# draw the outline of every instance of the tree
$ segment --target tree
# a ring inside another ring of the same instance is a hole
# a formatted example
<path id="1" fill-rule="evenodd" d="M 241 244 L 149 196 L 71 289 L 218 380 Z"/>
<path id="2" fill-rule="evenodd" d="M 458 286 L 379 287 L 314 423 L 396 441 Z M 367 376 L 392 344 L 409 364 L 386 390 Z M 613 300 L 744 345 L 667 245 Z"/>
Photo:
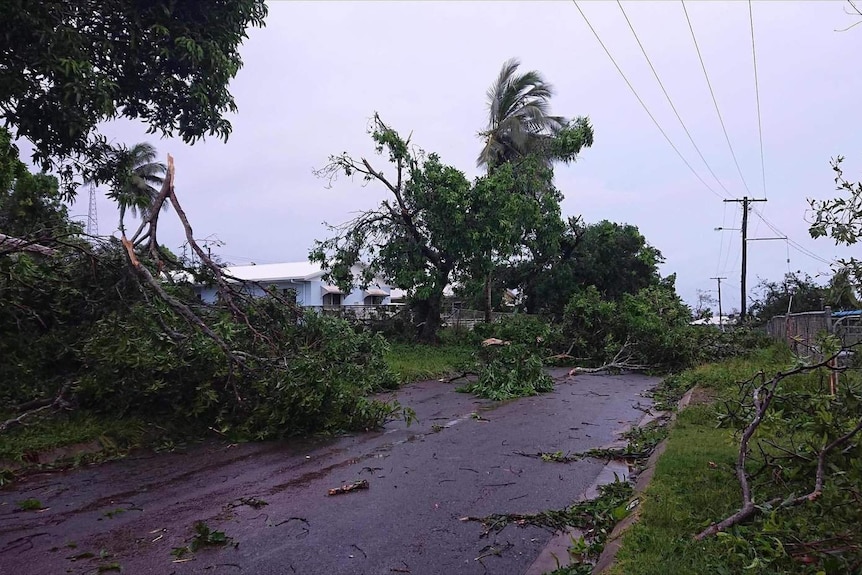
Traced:
<path id="1" fill-rule="evenodd" d="M 210 3 L 195 2 L 116 0 L 77 2 L 50 0 L 35 2 L 1 0 L 0 5 L 4 29 L 0 37 L 0 116 L 14 131 L 15 136 L 27 138 L 35 145 L 33 160 L 45 167 L 56 167 L 61 159 L 100 157 L 107 144 L 98 133 L 98 123 L 119 117 L 140 119 L 149 124 L 150 131 L 168 135 L 177 134 L 188 143 L 212 134 L 226 140 L 232 128 L 223 115 L 237 110 L 227 86 L 242 65 L 238 49 L 249 26 L 263 26 L 267 10 L 263 0 L 238 0 Z"/>
<path id="2" fill-rule="evenodd" d="M 563 311 L 574 293 L 587 286 L 594 286 L 603 300 L 618 301 L 625 294 L 633 294 L 660 281 L 658 267 L 664 260 L 660 251 L 649 245 L 636 226 L 605 221 L 594 224 L 584 224 L 579 218 L 570 218 L 564 233 L 559 237 L 558 249 L 550 248 L 551 257 L 533 258 L 513 265 L 502 273 L 506 279 L 508 287 L 519 288 L 523 293 L 524 305 L 528 313 L 544 313 L 556 318 L 562 317 Z"/>
<path id="3" fill-rule="evenodd" d="M 56 178 L 45 174 L 32 174 L 18 157 L 18 150 L 11 141 L 11 136 L 7 130 L 0 128 L 0 233 L 29 242 L 49 243 L 58 238 L 76 235 L 82 231 L 81 226 L 69 220 L 68 207 L 63 201 Z M 4 246 L 0 250 L 0 255 L 5 252 Z"/>
<path id="4" fill-rule="evenodd" d="M 786 273 L 782 282 L 770 282 L 763 279 L 755 288 L 759 293 L 759 297 L 751 304 L 751 315 L 761 322 L 766 322 L 774 316 L 801 312 L 822 310 L 827 303 L 827 289 L 817 284 L 809 275 L 797 273 Z"/>
<path id="5" fill-rule="evenodd" d="M 320 262 L 330 280 L 345 288 L 357 281 L 351 270 L 361 260 L 367 264 L 359 281 L 367 283 L 378 273 L 389 279 L 393 284 L 410 292 L 415 303 L 421 341 L 434 341 L 441 322 L 443 290 L 450 282 L 454 271 L 464 256 L 463 234 L 467 217 L 470 183 L 459 170 L 441 163 L 438 155 L 411 149 L 409 141 L 402 138 L 375 114 L 369 129 L 378 154 L 386 154 L 396 173 L 392 178 L 373 167 L 366 158 L 355 159 L 346 153 L 330 157 L 328 164 L 316 173 L 332 182 L 340 174 L 347 176 L 360 175 L 364 181 L 381 183 L 391 196 L 375 209 L 366 211 L 347 223 L 330 228 L 335 234 L 333 238 L 316 242 L 309 256 L 312 261 Z"/>
<path id="6" fill-rule="evenodd" d="M 553 94 L 553 88 L 538 71 L 518 72 L 520 62 L 515 57 L 505 62 L 496 80 L 488 90 L 488 122 L 485 130 L 479 134 L 484 140 L 484 146 L 477 160 L 479 167 L 486 167 L 489 175 L 501 166 L 508 164 L 520 171 L 526 163 L 535 178 L 525 191 L 540 204 L 549 208 L 545 216 L 548 225 L 537 227 L 532 235 L 532 257 L 540 256 L 539 244 L 546 243 L 542 238 L 544 231 L 553 237 L 562 232 L 559 210 L 560 193 L 553 187 L 553 163 L 557 161 L 573 162 L 581 149 L 593 145 L 593 131 L 587 118 L 581 117 L 570 121 L 563 117 L 549 114 L 549 101 Z M 491 287 L 494 254 L 488 252 L 484 285 L 484 306 L 486 313 L 486 321 L 490 321 L 492 304 Z M 537 170 L 537 162 L 547 169 Z"/>
<path id="7" fill-rule="evenodd" d="M 675 276 L 671 275 L 657 283 L 641 289 L 633 294 L 624 294 L 617 302 L 604 299 L 594 285 L 576 290 L 566 308 L 562 323 L 562 333 L 571 343 L 568 353 L 579 359 L 598 364 L 601 368 L 575 368 L 574 373 L 589 372 L 609 367 L 637 369 L 655 369 L 672 370 L 687 366 L 694 360 L 696 352 L 692 329 L 690 325 L 691 311 L 680 299 L 675 291 Z"/>
<path id="8" fill-rule="evenodd" d="M 498 77 L 487 91 L 488 119 L 486 129 L 479 134 L 484 140 L 484 146 L 477 160 L 477 165 L 491 170 L 500 165 L 533 155 L 541 158 L 549 164 L 554 161 L 573 161 L 582 147 L 590 147 L 593 142 L 593 132 L 588 119 L 583 117 L 570 121 L 563 117 L 549 114 L 549 101 L 553 94 L 553 88 L 537 70 L 518 73 L 519 59 L 513 58 L 504 63 Z"/>
<path id="9" fill-rule="evenodd" d="M 139 143 L 129 148 L 122 146 L 116 149 L 108 165 L 111 174 L 105 177 L 113 184 L 108 196 L 116 201 L 120 209 L 120 229 L 124 228 L 123 219 L 127 209 L 135 216 L 145 216 L 159 193 L 159 189 L 163 183 L 166 165 L 156 160 L 157 154 L 155 147 L 148 143 Z M 167 209 L 168 203 L 163 203 L 163 209 Z"/>
<path id="10" fill-rule="evenodd" d="M 830 280 L 829 284 L 826 291 L 826 302 L 835 310 L 858 310 L 862 305 L 859 300 L 857 287 L 853 285 L 851 274 L 851 269 L 845 267 L 838 269 Z"/>
<path id="11" fill-rule="evenodd" d="M 708 319 L 713 317 L 713 311 L 710 306 L 717 304 L 717 300 L 709 291 L 697 289 L 697 304 L 693 311 L 693 319 L 696 320 Z"/>
<path id="12" fill-rule="evenodd" d="M 410 292 L 420 328 L 419 338 L 424 341 L 434 341 L 440 325 L 444 288 L 457 278 L 462 281 L 487 272 L 487 254 L 509 257 L 515 253 L 530 230 L 535 229 L 542 216 L 539 204 L 522 190 L 533 182 L 529 171 L 517 171 L 507 165 L 471 183 L 460 170 L 443 164 L 435 153 L 428 155 L 412 146 L 375 115 L 369 130 L 380 154 L 386 154 L 396 173 L 389 177 L 364 158 L 357 159 L 345 154 L 330 157 L 329 163 L 316 173 L 332 181 L 337 175 L 360 175 L 364 181 L 380 183 L 390 196 L 375 209 L 366 211 L 347 223 L 329 229 L 336 233 L 333 238 L 317 242 L 309 258 L 322 264 L 329 278 L 346 288 L 355 282 L 352 270 L 360 260 L 365 264 L 360 282 L 369 282 L 378 272 L 395 285 Z"/>

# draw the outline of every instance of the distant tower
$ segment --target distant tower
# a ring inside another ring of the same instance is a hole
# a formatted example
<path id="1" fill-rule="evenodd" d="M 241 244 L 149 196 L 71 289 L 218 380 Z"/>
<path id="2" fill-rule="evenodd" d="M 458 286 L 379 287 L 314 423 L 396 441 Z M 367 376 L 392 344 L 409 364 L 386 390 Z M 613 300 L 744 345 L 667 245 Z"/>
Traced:
<path id="1" fill-rule="evenodd" d="M 96 197 L 96 187 L 92 182 L 88 183 L 89 201 L 89 205 L 86 231 L 89 236 L 99 236 Z"/>

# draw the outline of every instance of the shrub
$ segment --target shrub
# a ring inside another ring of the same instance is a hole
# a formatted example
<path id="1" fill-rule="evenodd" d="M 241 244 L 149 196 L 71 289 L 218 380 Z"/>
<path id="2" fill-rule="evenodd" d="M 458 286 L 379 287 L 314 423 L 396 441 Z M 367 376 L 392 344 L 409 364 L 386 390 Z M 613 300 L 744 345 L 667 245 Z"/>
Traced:
<path id="1" fill-rule="evenodd" d="M 542 360 L 528 345 L 517 343 L 490 347 L 485 349 L 486 363 L 480 368 L 478 380 L 462 386 L 459 390 L 471 393 L 493 400 L 500 400 L 535 395 L 553 390 L 553 380 L 545 373 Z"/>
<path id="2" fill-rule="evenodd" d="M 61 256 L 41 260 L 1 258 L 0 298 L 0 398 L 9 405 L 56 395 L 61 386 L 71 385 L 69 400 L 86 412 L 192 426 L 202 430 L 212 427 L 239 437 L 264 438 L 320 431 L 328 432 L 375 427 L 392 417 L 409 415 L 398 406 L 367 398 L 373 392 L 397 387 L 396 378 L 383 359 L 387 344 L 380 334 L 356 331 L 346 320 L 304 312 L 270 294 L 258 299 L 236 294 L 233 310 L 225 302 L 212 306 L 198 303 L 189 284 L 161 283 L 166 293 L 191 309 L 225 345 L 230 353 L 160 298 L 152 297 L 127 266 L 119 242 L 110 242 L 100 247 L 69 250 Z"/>

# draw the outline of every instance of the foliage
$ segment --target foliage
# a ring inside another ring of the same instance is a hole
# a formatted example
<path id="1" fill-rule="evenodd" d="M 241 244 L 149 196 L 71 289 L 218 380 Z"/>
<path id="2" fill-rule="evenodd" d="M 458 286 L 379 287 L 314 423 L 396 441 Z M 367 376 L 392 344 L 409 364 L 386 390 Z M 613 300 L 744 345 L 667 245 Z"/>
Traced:
<path id="1" fill-rule="evenodd" d="M 534 236 L 549 212 L 559 213 L 559 194 L 555 191 L 543 192 L 538 198 L 532 186 L 545 169 L 535 158 L 517 169 L 510 165 L 502 166 L 491 174 L 469 182 L 461 171 L 442 163 L 436 154 L 426 155 L 413 147 L 375 115 L 370 129 L 378 154 L 386 155 L 396 174 L 389 178 L 363 158 L 355 159 L 346 154 L 331 157 L 329 164 L 317 173 L 332 180 L 338 175 L 360 175 L 365 182 L 377 181 L 391 195 L 375 209 L 366 211 L 350 222 L 332 228 L 333 238 L 317 242 L 309 257 L 327 269 L 327 277 L 345 288 L 357 281 L 367 285 L 378 273 L 411 294 L 411 304 L 420 328 L 419 339 L 424 342 L 435 342 L 441 322 L 440 316 L 444 289 L 452 280 L 484 277 L 489 268 L 489 253 L 503 259 L 516 255 L 527 237 Z M 359 279 L 354 277 L 354 267 L 361 261 L 364 265 Z"/>
<path id="2" fill-rule="evenodd" d="M 379 335 L 355 332 L 345 320 L 309 313 L 296 323 L 293 311 L 277 302 L 264 300 L 258 304 L 267 306 L 266 315 L 254 319 L 267 330 L 268 337 L 284 342 L 278 368 L 268 359 L 249 360 L 247 373 L 234 373 L 218 346 L 203 334 L 192 334 L 178 342 L 166 336 L 151 310 L 155 302 L 134 306 L 128 314 L 112 314 L 99 319 L 83 346 L 83 361 L 88 370 L 82 375 L 78 396 L 83 408 L 125 414 L 161 414 L 173 418 L 184 417 L 218 427 L 222 432 L 258 439 L 318 431 L 337 431 L 372 428 L 397 415 L 400 406 L 366 399 L 372 391 L 394 388 L 395 380 L 382 358 L 386 344 Z M 263 353 L 253 329 L 229 319 L 223 311 L 213 310 L 216 330 L 233 345 L 255 355 Z M 163 309 L 161 320 L 176 331 L 183 328 L 180 318 Z"/>
<path id="3" fill-rule="evenodd" d="M 179 559 L 189 553 L 194 553 L 202 548 L 209 547 L 220 547 L 232 544 L 236 546 L 231 537 L 228 537 L 225 532 L 211 529 L 204 521 L 197 521 L 194 525 L 195 534 L 187 546 L 173 548 L 171 554 Z"/>
<path id="4" fill-rule="evenodd" d="M 26 511 L 31 511 L 40 510 L 44 508 L 43 504 L 37 499 L 33 498 L 29 498 L 24 500 L 17 502 L 17 506 L 19 510 Z"/>
<path id="5" fill-rule="evenodd" d="M 845 178 L 841 167 L 844 157 L 839 156 L 830 162 L 835 175 L 834 180 L 839 196 L 833 199 L 823 200 L 810 199 L 809 203 L 814 216 L 809 231 L 812 238 L 831 237 L 837 245 L 851 246 L 856 244 L 862 236 L 862 182 L 851 182 Z M 838 261 L 845 273 L 849 273 L 856 288 L 862 285 L 862 262 L 856 258 Z"/>
<path id="6" fill-rule="evenodd" d="M 108 144 L 98 134 L 98 123 L 119 117 L 142 119 L 152 131 L 167 135 L 177 134 L 186 142 L 192 143 L 207 134 L 226 139 L 232 127 L 223 114 L 237 110 L 227 86 L 242 64 L 238 49 L 249 26 L 263 26 L 267 10 L 263 0 L 245 0 L 206 4 L 162 0 L 144 3 L 128 0 L 74 3 L 57 0 L 34 2 L 4 0 L 0 6 L 5 28 L 0 38 L 0 53 L 4 54 L 4 64 L 0 69 L 0 117 L 15 130 L 16 136 L 28 138 L 35 145 L 34 160 L 46 167 L 73 156 L 98 157 Z"/>
<path id="7" fill-rule="evenodd" d="M 802 276 L 798 273 L 787 273 L 781 283 L 762 280 L 755 289 L 759 292 L 759 297 L 750 305 L 751 314 L 761 322 L 765 322 L 774 316 L 787 314 L 789 309 L 790 313 L 822 310 L 824 305 L 827 305 L 827 292 L 826 288 L 815 283 L 813 279 L 806 274 Z"/>
<path id="8" fill-rule="evenodd" d="M 739 504 L 739 487 L 734 478 L 739 432 L 750 423 L 753 407 L 747 398 L 751 390 L 751 374 L 785 368 L 791 359 L 786 348 L 773 348 L 744 357 L 703 366 L 679 375 L 681 386 L 693 383 L 706 384 L 717 396 L 716 407 L 698 404 L 682 412 L 671 434 L 667 451 L 659 461 L 655 477 L 646 491 L 641 520 L 626 534 L 614 573 L 640 574 L 682 571 L 688 572 L 777 574 L 782 573 L 855 573 L 862 565 L 862 538 L 859 534 L 859 486 L 862 482 L 862 454 L 858 437 L 826 455 L 824 488 L 819 495 L 789 504 L 811 490 L 821 448 L 858 425 L 862 393 L 862 378 L 853 371 L 840 376 L 837 394 L 829 395 L 828 375 L 820 370 L 781 379 L 774 398 L 760 426 L 756 428 L 746 468 L 760 513 L 714 538 L 696 541 L 690 537 L 710 522 L 729 515 Z"/>
<path id="9" fill-rule="evenodd" d="M 120 209 L 120 230 L 124 227 L 123 220 L 127 208 L 133 216 L 144 216 L 157 197 L 167 168 L 163 163 L 156 161 L 157 155 L 155 147 L 147 143 L 138 143 L 130 148 L 119 146 L 112 149 L 105 164 L 98 169 L 92 177 L 95 182 L 108 182 L 112 186 L 107 196 L 116 201 Z M 163 210 L 169 205 L 164 203 Z"/>
<path id="10" fill-rule="evenodd" d="M 467 517 L 461 520 L 477 521 L 482 523 L 485 529 L 484 535 L 491 533 L 498 533 L 510 525 L 515 524 L 521 527 L 532 526 L 541 527 L 553 532 L 560 532 L 572 528 L 577 528 L 585 534 L 578 540 L 573 540 L 573 544 L 569 551 L 573 564 L 558 573 L 591 573 L 592 564 L 602 552 L 604 545 L 614 526 L 629 514 L 632 486 L 628 482 L 616 480 L 613 482 L 599 487 L 599 496 L 593 499 L 575 503 L 563 509 L 542 511 L 534 514 L 496 514 L 485 517 Z M 590 569 L 584 569 L 589 564 Z"/>
<path id="11" fill-rule="evenodd" d="M 523 314 L 512 314 L 490 324 L 477 324 L 473 330 L 479 339 L 495 338 L 514 343 L 523 345 L 536 352 L 557 349 L 561 344 L 561 336 L 558 325 L 553 324 L 543 317 Z"/>
<path id="12" fill-rule="evenodd" d="M 492 293 L 495 275 L 512 255 L 526 255 L 541 268 L 548 259 L 558 252 L 563 226 L 559 206 L 562 196 L 553 185 L 553 164 L 560 161 L 567 163 L 575 161 L 579 152 L 593 143 L 593 131 L 588 118 L 581 117 L 571 120 L 549 114 L 549 104 L 554 89 L 537 70 L 519 73 L 520 62 L 513 58 L 504 63 L 497 79 L 488 90 L 488 122 L 485 130 L 479 134 L 484 140 L 484 146 L 477 161 L 477 165 L 486 167 L 489 176 L 502 169 L 512 170 L 520 184 L 516 186 L 495 186 L 493 197 L 494 202 L 510 202 L 528 198 L 534 202 L 533 208 L 539 210 L 538 218 L 525 221 L 524 232 L 516 241 L 507 243 L 494 242 L 475 251 L 474 265 L 469 276 L 475 285 L 470 287 L 474 294 L 481 293 L 481 309 L 485 310 L 487 323 L 491 321 L 491 310 L 494 304 Z M 493 227 L 488 237 L 500 239 Z"/>
<path id="13" fill-rule="evenodd" d="M 154 260 L 162 251 L 157 244 L 149 249 L 111 239 L 84 241 L 74 236 L 51 244 L 56 253 L 48 257 L 14 249 L 0 254 L 0 372 L 0 401 L 13 414 L 53 403 L 102 420 L 111 418 L 183 425 L 199 433 L 212 428 L 237 438 L 267 438 L 314 432 L 334 432 L 375 427 L 394 417 L 411 418 L 411 412 L 396 404 L 369 399 L 369 394 L 398 384 L 383 359 L 387 344 L 379 334 L 356 332 L 346 321 L 305 312 L 272 292 L 257 299 L 222 281 L 219 304 L 205 305 L 196 298 L 191 284 L 173 281 L 179 277 L 193 277 L 202 282 L 217 281 L 213 267 L 179 269 L 186 275 L 177 276 L 176 260 Z M 56 220 L 74 231 L 62 204 L 50 203 L 39 209 L 39 229 Z M 17 204 L 2 197 L 1 208 L 12 210 Z M 148 219 L 158 216 L 158 208 L 145 214 Z"/>
<path id="14" fill-rule="evenodd" d="M 508 345 L 490 346 L 484 349 L 482 355 L 482 363 L 477 380 L 461 386 L 458 391 L 472 393 L 478 396 L 498 401 L 519 397 L 531 396 L 551 391 L 554 387 L 553 381 L 545 371 L 542 359 L 529 344 L 513 343 Z"/>
<path id="15" fill-rule="evenodd" d="M 68 209 L 59 190 L 58 182 L 54 177 L 44 174 L 32 174 L 18 156 L 18 150 L 12 142 L 9 132 L 0 126 L 0 233 L 23 239 L 48 242 L 53 238 L 59 238 L 80 232 L 82 227 L 69 221 Z M 0 246 L 0 255 L 5 251 L 5 246 Z"/>
<path id="16" fill-rule="evenodd" d="M 530 313 L 541 313 L 560 319 L 565 307 L 577 291 L 593 286 L 604 300 L 617 301 L 625 294 L 634 294 L 646 287 L 660 282 L 658 267 L 664 260 L 659 250 L 649 245 L 636 226 L 615 223 L 604 220 L 595 224 L 585 224 L 576 218 L 570 218 L 558 239 L 558 247 L 550 246 L 531 260 L 517 262 L 501 272 L 507 287 L 517 287 L 523 292 L 524 308 Z"/>
<path id="17" fill-rule="evenodd" d="M 480 135 L 486 142 L 476 162 L 480 167 L 485 166 L 490 170 L 507 163 L 533 155 L 552 161 L 557 159 L 572 162 L 581 148 L 592 146 L 593 132 L 588 119 L 581 117 L 571 121 L 549 114 L 549 101 L 553 94 L 553 88 L 538 71 L 518 72 L 519 60 L 514 58 L 504 62 L 498 77 L 488 90 L 488 125 Z"/>
<path id="18" fill-rule="evenodd" d="M 689 365 L 694 360 L 696 352 L 692 335 L 694 328 L 688 324 L 692 313 L 674 292 L 672 275 L 658 285 L 643 288 L 635 294 L 624 294 L 618 302 L 603 299 L 594 285 L 575 293 L 565 310 L 562 328 L 564 336 L 571 342 L 571 355 L 592 361 L 600 365 L 621 353 L 626 353 L 629 363 L 664 370 L 670 370 Z"/>

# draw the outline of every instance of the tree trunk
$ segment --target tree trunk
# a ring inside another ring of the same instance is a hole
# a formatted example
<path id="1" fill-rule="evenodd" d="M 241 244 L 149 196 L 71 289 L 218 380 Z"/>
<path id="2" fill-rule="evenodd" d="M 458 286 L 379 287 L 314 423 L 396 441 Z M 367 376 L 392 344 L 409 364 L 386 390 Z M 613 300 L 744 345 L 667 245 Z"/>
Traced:
<path id="1" fill-rule="evenodd" d="M 442 290 L 439 294 L 435 294 L 425 302 L 424 311 L 424 319 L 418 336 L 420 341 L 424 343 L 433 344 L 438 343 L 438 332 L 442 323 L 441 317 L 442 305 Z"/>
<path id="2" fill-rule="evenodd" d="M 441 316 L 442 312 L 444 292 L 445 287 L 448 283 L 451 269 L 444 269 L 438 271 L 433 294 L 426 300 L 424 300 L 422 310 L 425 318 L 419 318 L 421 322 L 421 327 L 418 337 L 421 342 L 434 344 L 439 342 L 438 332 L 442 324 Z"/>
<path id="3" fill-rule="evenodd" d="M 484 301 L 485 323 L 491 323 L 493 319 L 492 316 L 492 291 L 491 287 L 492 279 L 492 273 L 489 271 L 485 278 L 484 289 Z"/>

